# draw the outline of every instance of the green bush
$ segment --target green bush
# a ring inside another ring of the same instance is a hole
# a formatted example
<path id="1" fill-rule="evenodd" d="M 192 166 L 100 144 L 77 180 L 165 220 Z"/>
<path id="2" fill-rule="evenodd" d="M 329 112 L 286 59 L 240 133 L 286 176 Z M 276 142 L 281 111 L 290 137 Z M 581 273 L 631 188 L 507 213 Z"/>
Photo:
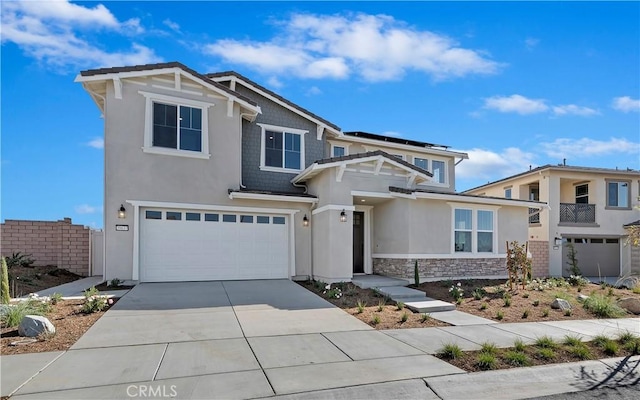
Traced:
<path id="1" fill-rule="evenodd" d="M 383 299 L 381 299 L 378 303 L 377 311 L 380 312 L 382 312 L 384 308 L 385 304 L 386 306 L 386 301 Z"/>
<path id="2" fill-rule="evenodd" d="M 359 299 L 357 302 L 357 313 L 360 314 L 364 312 L 366 305 L 366 303 L 362 302 L 363 301 Z"/>
<path id="3" fill-rule="evenodd" d="M 482 288 L 477 288 L 472 291 L 472 295 L 475 300 L 480 300 L 486 295 L 486 291 Z"/>
<path id="4" fill-rule="evenodd" d="M 6 257 L 6 261 L 8 269 L 15 267 L 30 267 L 35 261 L 34 259 L 30 258 L 31 254 L 23 254 L 20 252 L 15 252 L 10 256 Z"/>
<path id="5" fill-rule="evenodd" d="M 554 350 L 549 348 L 542 348 L 538 350 L 537 354 L 539 358 L 546 360 L 550 360 L 555 359 L 556 355 Z"/>
<path id="6" fill-rule="evenodd" d="M 99 295 L 99 290 L 93 287 L 84 292 L 84 302 L 82 306 L 82 311 L 87 314 L 101 311 L 107 308 L 107 297 Z"/>
<path id="7" fill-rule="evenodd" d="M 583 301 L 583 308 L 600 318 L 614 318 L 621 317 L 626 315 L 626 311 L 617 305 L 612 298 L 599 294 L 595 294 L 590 296 Z"/>
<path id="8" fill-rule="evenodd" d="M 431 320 L 432 317 L 431 316 L 429 313 L 424 313 L 422 314 L 421 315 L 420 320 L 423 324 L 424 323 L 428 321 Z"/>
<path id="9" fill-rule="evenodd" d="M 527 319 L 529 315 L 530 312 L 527 308 L 523 313 L 522 315 L 522 319 Z"/>
<path id="10" fill-rule="evenodd" d="M 50 302 L 52 305 L 56 305 L 63 297 L 62 294 L 58 293 L 53 293 L 50 297 L 49 295 Z"/>
<path id="11" fill-rule="evenodd" d="M 503 320 L 504 318 L 504 313 L 502 311 L 498 311 L 495 318 L 498 320 Z"/>
<path id="12" fill-rule="evenodd" d="M 527 366 L 531 364 L 531 362 L 526 354 L 521 352 L 515 351 L 507 351 L 504 356 L 505 361 L 510 364 L 516 366 Z"/>
<path id="13" fill-rule="evenodd" d="M 490 370 L 495 368 L 497 363 L 495 354 L 483 352 L 479 354 L 478 355 L 476 363 L 477 367 L 483 370 Z"/>
<path id="14" fill-rule="evenodd" d="M 488 304 L 485 302 L 483 302 L 480 307 L 480 310 L 486 310 L 488 308 Z"/>
<path id="15" fill-rule="evenodd" d="M 514 348 L 515 350 L 520 352 L 524 351 L 524 350 L 526 346 L 522 339 L 518 338 L 514 340 Z"/>
<path id="16" fill-rule="evenodd" d="M 535 340 L 534 345 L 540 348 L 549 348 L 553 349 L 557 348 L 558 345 L 551 337 L 547 336 L 542 336 L 538 338 Z"/>
<path id="17" fill-rule="evenodd" d="M 589 349 L 586 345 L 583 344 L 579 346 L 574 346 L 569 349 L 568 348 L 569 353 L 573 355 L 575 357 L 581 360 L 588 360 L 592 358 L 592 355 Z"/>
<path id="18" fill-rule="evenodd" d="M 19 325 L 25 315 L 36 315 L 45 316 L 50 310 L 49 304 L 40 300 L 36 297 L 33 297 L 10 306 L 6 310 L 2 315 L 2 324 L 7 327 L 15 327 Z"/>
<path id="19" fill-rule="evenodd" d="M 568 346 L 578 346 L 582 345 L 582 341 L 580 337 L 578 336 L 566 335 L 563 341 L 564 344 Z"/>
<path id="20" fill-rule="evenodd" d="M 459 346 L 455 344 L 446 344 L 438 351 L 438 355 L 443 358 L 448 359 L 454 359 L 462 357 L 463 353 L 462 349 Z"/>
<path id="21" fill-rule="evenodd" d="M 403 310 L 405 306 L 404 302 L 400 301 L 399 300 L 396 304 L 397 308 L 398 311 Z"/>
<path id="22" fill-rule="evenodd" d="M 381 320 L 379 316 L 380 315 L 374 315 L 374 317 L 373 317 L 371 322 L 374 326 L 377 325 L 381 322 Z"/>
<path id="23" fill-rule="evenodd" d="M 498 350 L 497 346 L 493 343 L 489 342 L 485 342 L 481 344 L 481 347 L 480 352 L 485 353 L 491 354 L 495 355 L 496 354 Z"/>
<path id="24" fill-rule="evenodd" d="M 401 323 L 403 323 L 407 322 L 407 321 L 409 317 L 409 315 L 406 311 L 402 313 L 401 319 Z"/>

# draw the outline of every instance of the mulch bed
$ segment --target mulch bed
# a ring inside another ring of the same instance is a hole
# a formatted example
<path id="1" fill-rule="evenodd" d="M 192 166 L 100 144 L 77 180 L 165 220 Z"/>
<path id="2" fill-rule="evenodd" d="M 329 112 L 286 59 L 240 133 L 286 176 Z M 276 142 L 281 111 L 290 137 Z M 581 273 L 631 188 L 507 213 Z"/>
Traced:
<path id="1" fill-rule="evenodd" d="M 107 310 L 90 314 L 85 314 L 81 311 L 83 300 L 61 300 L 57 304 L 52 306 L 52 311 L 46 316 L 52 323 L 56 329 L 55 335 L 51 337 L 41 338 L 36 342 L 12 347 L 9 343 L 24 339 L 19 336 L 17 327 L 6 327 L 1 329 L 0 348 L 0 354 L 5 355 L 68 350 Z"/>
<path id="2" fill-rule="evenodd" d="M 311 281 L 297 282 L 302 286 L 311 291 L 355 317 L 377 329 L 401 329 L 426 327 L 449 326 L 449 324 L 433 319 L 422 320 L 421 314 L 415 313 L 405 308 L 401 310 L 392 302 L 370 289 L 362 289 L 351 283 L 342 283 L 330 285 L 333 288 L 340 288 L 342 293 L 341 298 L 329 298 L 325 292 L 324 285 L 316 284 Z M 358 307 L 359 301 L 366 306 L 360 314 Z M 406 314 L 406 321 L 402 322 L 403 314 Z M 373 323 L 376 316 L 379 321 L 378 323 Z"/>
<path id="3" fill-rule="evenodd" d="M 32 266 L 28 267 L 20 266 L 14 266 L 8 269 L 9 275 L 10 292 L 12 298 L 20 297 L 46 289 L 74 281 L 82 278 L 82 277 L 66 270 L 57 268 L 56 266 Z"/>

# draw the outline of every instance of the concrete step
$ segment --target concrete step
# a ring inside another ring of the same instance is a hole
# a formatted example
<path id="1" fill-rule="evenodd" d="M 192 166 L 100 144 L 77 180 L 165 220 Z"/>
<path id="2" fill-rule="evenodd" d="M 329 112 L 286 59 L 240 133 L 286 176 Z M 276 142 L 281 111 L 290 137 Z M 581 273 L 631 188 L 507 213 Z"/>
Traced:
<path id="1" fill-rule="evenodd" d="M 497 324 L 497 321 L 495 321 L 458 311 L 446 311 L 442 312 L 436 312 L 431 314 L 432 318 L 448 323 L 455 326 L 468 325 L 476 325 Z"/>
<path id="2" fill-rule="evenodd" d="M 427 298 L 420 301 L 409 301 L 405 302 L 405 306 L 411 310 L 418 313 L 428 313 L 448 311 L 452 311 L 456 309 L 456 306 L 453 304 L 445 302 L 440 300 L 432 299 L 427 297 Z"/>
<path id="3" fill-rule="evenodd" d="M 410 299 L 410 301 L 414 301 L 419 298 L 424 299 L 426 298 L 426 293 L 422 291 L 402 286 L 389 286 L 387 287 L 378 287 L 377 289 L 379 292 L 395 301 L 401 301 L 406 303 L 407 299 Z"/>
<path id="4" fill-rule="evenodd" d="M 357 286 L 364 289 L 383 287 L 398 286 L 406 286 L 410 284 L 409 280 L 384 276 L 376 275 L 355 275 L 352 279 L 352 283 Z"/>

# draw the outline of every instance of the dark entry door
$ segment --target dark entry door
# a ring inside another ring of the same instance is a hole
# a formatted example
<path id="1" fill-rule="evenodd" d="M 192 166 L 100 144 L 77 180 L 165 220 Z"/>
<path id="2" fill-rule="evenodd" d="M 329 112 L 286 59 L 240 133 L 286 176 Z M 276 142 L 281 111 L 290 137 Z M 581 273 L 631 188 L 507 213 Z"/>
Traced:
<path id="1" fill-rule="evenodd" d="M 353 273 L 364 273 L 364 212 L 353 211 Z"/>

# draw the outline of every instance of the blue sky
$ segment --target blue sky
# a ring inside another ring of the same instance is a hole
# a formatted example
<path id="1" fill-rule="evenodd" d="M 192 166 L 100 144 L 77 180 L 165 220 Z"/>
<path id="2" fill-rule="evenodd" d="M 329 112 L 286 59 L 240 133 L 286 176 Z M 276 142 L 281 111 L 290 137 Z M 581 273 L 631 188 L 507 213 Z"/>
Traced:
<path id="1" fill-rule="evenodd" d="M 463 190 L 537 166 L 566 160 L 571 165 L 640 169 L 640 3 L 558 2 L 509 3 L 459 2 L 243 2 L 2 2 L 1 93 L 2 219 L 30 219 L 53 220 L 71 216 L 75 222 L 101 228 L 103 189 L 102 118 L 88 94 L 72 80 L 81 69 L 177 60 L 203 73 L 234 69 L 289 99 L 340 126 L 344 131 L 359 130 L 448 145 L 471 156 L 457 167 L 457 190 Z"/>

